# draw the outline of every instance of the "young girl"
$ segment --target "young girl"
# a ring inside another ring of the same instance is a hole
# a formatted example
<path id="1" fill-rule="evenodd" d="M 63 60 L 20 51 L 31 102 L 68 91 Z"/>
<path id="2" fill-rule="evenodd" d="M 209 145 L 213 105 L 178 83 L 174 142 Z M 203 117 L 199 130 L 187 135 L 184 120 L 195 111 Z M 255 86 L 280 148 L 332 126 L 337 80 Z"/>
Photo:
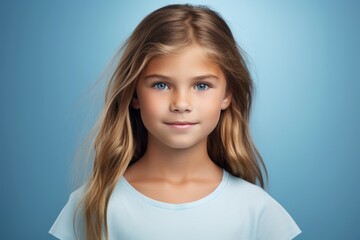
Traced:
<path id="1" fill-rule="evenodd" d="M 205 7 L 186 5 L 169 5 L 153 12 L 140 23 L 128 40 L 123 49 L 122 56 L 110 81 L 106 92 L 104 108 L 94 146 L 94 163 L 91 175 L 86 184 L 71 194 L 69 200 L 50 230 L 51 234 L 60 239 L 137 239 L 207 239 L 218 239 L 227 240 L 244 239 L 288 240 L 298 235 L 301 231 L 287 212 L 257 184 L 264 188 L 262 169 L 266 172 L 263 162 L 251 138 L 249 124 L 253 83 L 240 51 L 227 24 L 217 13 Z"/>

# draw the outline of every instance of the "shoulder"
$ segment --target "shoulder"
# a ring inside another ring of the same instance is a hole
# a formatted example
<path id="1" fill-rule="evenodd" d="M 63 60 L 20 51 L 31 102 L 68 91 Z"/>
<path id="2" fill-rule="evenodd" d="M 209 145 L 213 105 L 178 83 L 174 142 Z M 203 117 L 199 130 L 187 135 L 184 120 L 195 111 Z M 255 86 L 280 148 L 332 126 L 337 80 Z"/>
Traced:
<path id="1" fill-rule="evenodd" d="M 60 239 L 76 239 L 76 236 L 80 237 L 80 239 L 84 239 L 82 238 L 84 231 L 83 218 L 81 206 L 79 205 L 83 196 L 85 195 L 86 185 L 83 185 L 71 193 L 66 204 L 63 208 L 55 221 L 50 229 L 49 233 L 56 237 Z"/>
<path id="2" fill-rule="evenodd" d="M 218 201 L 220 202 L 221 208 L 225 208 L 227 211 L 231 211 L 235 218 L 237 219 L 245 217 L 248 221 L 253 222 L 253 223 L 257 221 L 266 205 L 268 198 L 270 197 L 268 193 L 260 187 L 254 184 L 248 182 L 238 177 L 234 176 L 227 172 L 226 171 L 227 176 L 226 179 L 226 183 L 222 193 L 219 197 Z"/>
<path id="3" fill-rule="evenodd" d="M 225 198 L 232 206 L 232 210 L 241 213 L 242 217 L 246 216 L 246 219 L 252 222 L 251 227 L 255 229 L 256 233 L 257 239 L 292 239 L 301 232 L 301 231 L 290 215 L 280 203 L 276 201 L 273 197 L 260 187 L 235 176 L 229 174 Z"/>
<path id="4" fill-rule="evenodd" d="M 233 197 L 234 198 L 243 199 L 258 205 L 259 205 L 260 208 L 270 196 L 266 191 L 257 185 L 240 178 L 232 175 L 228 173 L 228 183 L 227 191 L 230 192 Z"/>
<path id="5" fill-rule="evenodd" d="M 86 184 L 84 184 L 76 189 L 72 192 L 70 194 L 68 198 L 68 200 L 66 206 L 74 208 L 77 208 L 81 202 L 86 192 L 87 188 Z"/>
<path id="6" fill-rule="evenodd" d="M 71 193 L 69 196 L 69 201 L 78 201 L 82 199 L 86 191 L 86 184 L 85 184 L 81 186 L 72 192 Z"/>

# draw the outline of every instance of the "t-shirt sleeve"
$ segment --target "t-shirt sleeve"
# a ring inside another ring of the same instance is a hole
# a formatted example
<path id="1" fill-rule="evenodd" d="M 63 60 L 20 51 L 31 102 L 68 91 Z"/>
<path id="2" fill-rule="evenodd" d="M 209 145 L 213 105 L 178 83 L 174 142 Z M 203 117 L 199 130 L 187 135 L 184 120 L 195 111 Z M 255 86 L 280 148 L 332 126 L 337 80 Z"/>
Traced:
<path id="1" fill-rule="evenodd" d="M 49 231 L 50 234 L 59 239 L 64 240 L 73 240 L 84 239 L 84 225 L 83 216 L 80 208 L 76 211 L 78 204 L 81 200 L 81 196 L 80 194 L 82 189 L 80 189 L 72 193 L 71 193 L 67 203 L 62 210 L 54 223 Z"/>
<path id="2" fill-rule="evenodd" d="M 269 195 L 267 195 L 264 203 L 264 207 L 260 215 L 257 230 L 257 240 L 290 240 L 296 237 L 301 231 L 295 222 L 286 210 L 275 200 Z"/>

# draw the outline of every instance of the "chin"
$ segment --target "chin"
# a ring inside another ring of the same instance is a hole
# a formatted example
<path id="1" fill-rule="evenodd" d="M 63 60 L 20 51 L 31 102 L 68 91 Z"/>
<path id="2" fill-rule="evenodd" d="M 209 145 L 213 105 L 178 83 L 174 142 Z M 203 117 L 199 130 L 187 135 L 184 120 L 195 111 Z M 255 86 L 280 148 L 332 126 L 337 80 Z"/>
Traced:
<path id="1" fill-rule="evenodd" d="M 171 145 L 167 144 L 169 148 L 171 148 L 175 150 L 185 150 L 190 148 L 194 146 L 195 145 L 183 144 L 177 144 Z"/>
<path id="2" fill-rule="evenodd" d="M 169 141 L 165 143 L 168 147 L 173 149 L 176 150 L 184 150 L 197 146 L 200 142 L 181 141 Z"/>

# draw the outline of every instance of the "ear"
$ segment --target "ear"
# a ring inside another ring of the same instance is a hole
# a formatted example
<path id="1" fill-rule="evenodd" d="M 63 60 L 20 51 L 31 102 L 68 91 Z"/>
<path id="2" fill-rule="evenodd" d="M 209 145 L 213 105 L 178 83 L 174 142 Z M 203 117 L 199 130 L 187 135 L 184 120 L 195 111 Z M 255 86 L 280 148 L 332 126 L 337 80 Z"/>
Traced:
<path id="1" fill-rule="evenodd" d="M 230 105 L 231 101 L 231 99 L 232 97 L 230 92 L 227 92 L 225 96 L 222 101 L 221 105 L 221 109 L 224 110 Z"/>
<path id="2" fill-rule="evenodd" d="M 138 96 L 134 96 L 131 101 L 131 106 L 135 109 L 140 109 L 140 106 L 139 101 L 137 97 Z"/>

